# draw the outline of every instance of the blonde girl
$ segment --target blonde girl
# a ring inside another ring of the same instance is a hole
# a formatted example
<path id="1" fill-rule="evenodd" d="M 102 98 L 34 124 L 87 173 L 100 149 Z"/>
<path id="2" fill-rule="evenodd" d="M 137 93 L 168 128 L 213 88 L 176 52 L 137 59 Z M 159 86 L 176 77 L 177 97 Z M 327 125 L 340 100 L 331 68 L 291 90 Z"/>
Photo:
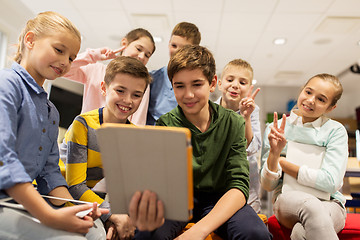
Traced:
<path id="1" fill-rule="evenodd" d="M 340 192 L 348 158 L 348 139 L 346 130 L 342 124 L 324 116 L 336 108 L 336 104 L 342 94 L 343 90 L 339 81 L 335 76 L 328 74 L 318 74 L 310 79 L 302 89 L 297 101 L 297 108 L 291 111 L 290 117 L 283 116 L 282 120 L 277 120 L 277 113 L 274 113 L 274 123 L 267 127 L 264 139 L 262 153 L 263 167 L 261 173 L 261 186 L 268 191 L 274 191 L 274 213 L 279 222 L 286 227 L 292 229 L 291 239 L 325 239 L 329 240 L 338 239 L 337 234 L 345 226 L 346 213 L 344 205 L 346 200 Z M 286 156 L 289 142 L 295 142 L 295 144 L 302 144 L 313 145 L 313 148 L 322 147 L 324 155 L 320 168 L 312 168 L 306 165 L 297 165 L 286 160 Z M 316 198 L 313 194 L 302 191 L 282 191 L 283 182 L 282 178 L 283 172 L 293 177 L 298 184 L 327 193 L 331 196 L 327 199 Z"/>
<path id="2" fill-rule="evenodd" d="M 20 35 L 18 49 L 14 63 L 10 69 L 4 69 L 0 71 L 0 157 L 0 200 L 11 199 L 23 206 L 27 212 L 0 205 L 0 239 L 85 239 L 84 235 L 88 233 L 87 237 L 94 239 L 102 238 L 105 231 L 98 231 L 93 227 L 99 220 L 93 221 L 108 210 L 99 210 L 96 203 L 55 209 L 42 198 L 40 194 L 72 199 L 67 189 L 67 185 L 59 170 L 58 163 L 59 157 L 57 141 L 59 114 L 55 107 L 48 99 L 43 87 L 45 79 L 52 80 L 62 76 L 68 71 L 80 48 L 80 34 L 76 28 L 68 19 L 54 12 L 43 12 L 27 22 L 26 26 Z M 87 216 L 80 218 L 76 216 L 77 212 L 94 208 Z M 65 202 L 57 201 L 52 201 L 53 206 L 60 206 Z M 37 183 L 37 191 L 32 184 L 34 178 Z"/>
<path id="3" fill-rule="evenodd" d="M 104 79 L 106 67 L 104 64 L 99 62 L 100 61 L 114 59 L 118 53 L 123 56 L 128 56 L 136 58 L 146 65 L 155 50 L 155 44 L 152 36 L 146 29 L 138 28 L 129 32 L 121 41 L 121 48 L 114 50 L 108 48 L 88 49 L 83 53 L 80 54 L 75 60 L 69 72 L 64 77 L 80 83 L 84 84 L 84 88 L 82 113 L 105 106 L 105 98 L 101 90 L 101 83 Z M 147 87 L 141 103 L 138 110 L 128 118 L 134 125 L 145 125 L 147 116 L 149 97 L 149 87 Z"/>

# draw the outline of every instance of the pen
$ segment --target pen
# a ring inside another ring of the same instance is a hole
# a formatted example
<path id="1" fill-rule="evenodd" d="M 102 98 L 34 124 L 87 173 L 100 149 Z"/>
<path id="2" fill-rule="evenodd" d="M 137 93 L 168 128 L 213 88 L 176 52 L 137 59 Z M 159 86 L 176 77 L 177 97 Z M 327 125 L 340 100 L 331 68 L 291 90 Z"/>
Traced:
<path id="1" fill-rule="evenodd" d="M 60 200 L 66 201 L 74 203 L 85 204 L 92 204 L 92 202 L 89 202 L 77 200 L 69 199 L 57 197 L 44 195 L 41 195 L 42 197 L 51 199 Z"/>

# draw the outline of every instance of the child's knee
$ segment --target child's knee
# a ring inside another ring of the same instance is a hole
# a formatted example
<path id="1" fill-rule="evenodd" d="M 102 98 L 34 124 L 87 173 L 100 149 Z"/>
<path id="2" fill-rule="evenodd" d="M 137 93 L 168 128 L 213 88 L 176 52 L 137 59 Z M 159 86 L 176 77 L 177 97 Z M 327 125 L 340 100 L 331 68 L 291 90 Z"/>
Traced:
<path id="1" fill-rule="evenodd" d="M 94 225 L 93 227 L 89 229 L 89 231 L 86 235 L 86 239 L 91 240 L 101 240 L 106 239 L 106 232 L 103 224 L 100 219 L 96 219 L 98 220 L 94 221 Z"/>
<path id="2" fill-rule="evenodd" d="M 272 239 L 272 237 L 265 225 L 260 227 L 255 227 L 249 228 L 244 231 L 242 231 L 237 234 L 232 237 L 234 238 L 228 238 L 231 239 L 239 239 L 258 240 L 263 240 Z"/>

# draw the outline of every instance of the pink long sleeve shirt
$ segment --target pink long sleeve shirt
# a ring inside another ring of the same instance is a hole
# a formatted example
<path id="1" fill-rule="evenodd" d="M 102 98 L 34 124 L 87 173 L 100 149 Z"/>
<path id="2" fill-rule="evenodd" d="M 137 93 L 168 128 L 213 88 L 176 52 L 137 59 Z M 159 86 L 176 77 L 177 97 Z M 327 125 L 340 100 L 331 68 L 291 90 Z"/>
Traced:
<path id="1" fill-rule="evenodd" d="M 101 83 L 104 79 L 106 67 L 107 66 L 103 64 L 96 61 L 101 61 L 101 54 L 100 49 L 87 49 L 84 53 L 79 54 L 72 64 L 70 70 L 64 77 L 71 80 L 84 84 L 83 100 L 82 109 L 82 113 L 98 108 L 105 106 L 105 97 L 101 93 Z M 134 114 L 129 117 L 129 121 L 136 125 L 145 125 L 147 116 L 148 107 L 150 91 L 148 86 L 146 89 L 142 100 L 138 109 Z"/>

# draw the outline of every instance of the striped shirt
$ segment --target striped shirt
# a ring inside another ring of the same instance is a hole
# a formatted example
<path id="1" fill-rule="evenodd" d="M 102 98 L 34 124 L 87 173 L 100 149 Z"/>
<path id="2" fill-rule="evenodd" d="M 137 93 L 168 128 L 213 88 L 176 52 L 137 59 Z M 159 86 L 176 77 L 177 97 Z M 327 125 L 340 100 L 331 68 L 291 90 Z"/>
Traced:
<path id="1" fill-rule="evenodd" d="M 110 209 L 109 203 L 105 201 L 94 192 L 91 190 L 100 180 L 104 178 L 103 171 L 103 167 L 99 148 L 96 136 L 96 130 L 100 127 L 103 122 L 103 108 L 99 108 L 82 114 L 76 117 L 65 135 L 66 151 L 66 180 L 69 186 L 69 191 L 74 199 L 91 202 L 96 202 L 100 204 L 100 207 Z M 131 122 L 127 121 L 128 125 Z"/>

